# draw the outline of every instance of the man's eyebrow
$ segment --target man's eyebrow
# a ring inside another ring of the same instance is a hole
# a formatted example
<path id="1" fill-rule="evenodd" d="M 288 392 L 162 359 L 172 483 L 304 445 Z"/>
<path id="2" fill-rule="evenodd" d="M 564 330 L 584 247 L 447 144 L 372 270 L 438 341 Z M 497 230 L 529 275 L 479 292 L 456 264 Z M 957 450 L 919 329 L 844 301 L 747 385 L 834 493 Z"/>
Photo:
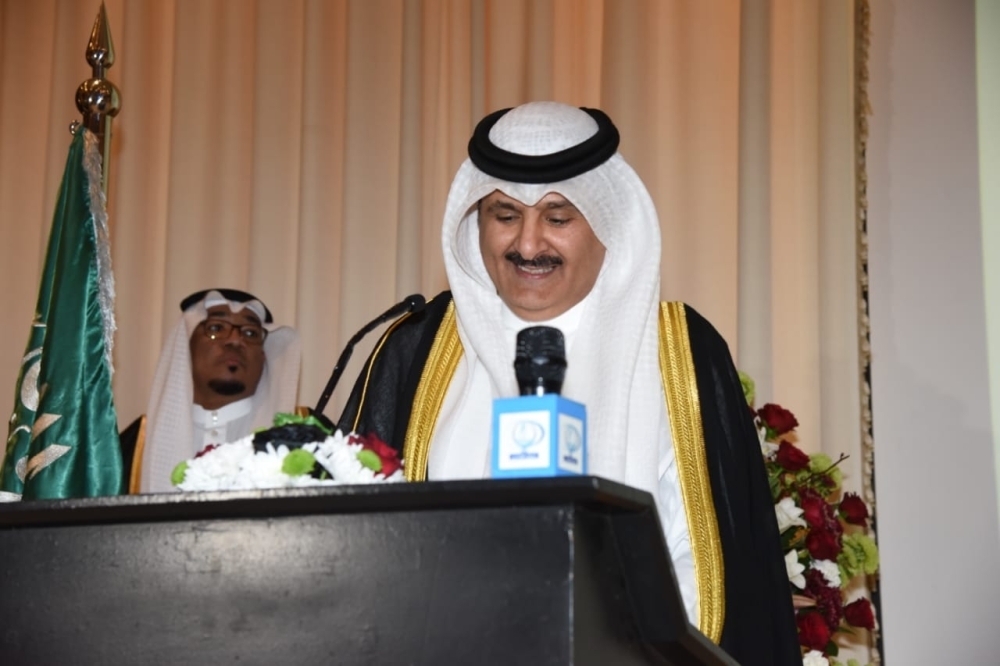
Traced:
<path id="1" fill-rule="evenodd" d="M 562 200 L 557 200 L 548 202 L 545 207 L 546 210 L 561 209 L 565 208 L 574 210 L 578 212 L 576 206 L 569 201 L 564 199 L 560 199 Z"/>
<path id="2" fill-rule="evenodd" d="M 494 200 L 488 204 L 486 208 L 487 212 L 492 212 L 498 209 L 510 210 L 515 212 L 519 210 L 515 204 L 509 201 L 499 200 Z"/>
<path id="3" fill-rule="evenodd" d="M 252 311 L 244 313 L 242 310 L 237 313 L 221 311 L 207 311 L 207 317 L 212 318 L 212 317 L 229 320 L 228 315 L 235 315 L 244 314 L 245 318 L 249 320 L 249 323 L 258 325 L 262 325 L 260 319 Z"/>

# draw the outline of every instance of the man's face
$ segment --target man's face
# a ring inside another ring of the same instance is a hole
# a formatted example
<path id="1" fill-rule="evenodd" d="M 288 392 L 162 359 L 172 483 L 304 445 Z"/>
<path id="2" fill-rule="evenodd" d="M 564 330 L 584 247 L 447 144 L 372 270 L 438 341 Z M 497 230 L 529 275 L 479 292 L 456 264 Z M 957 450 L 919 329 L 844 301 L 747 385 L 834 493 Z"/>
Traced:
<path id="1" fill-rule="evenodd" d="M 200 323 L 191 336 L 190 348 L 194 389 L 194 402 L 206 409 L 216 409 L 254 394 L 262 375 L 265 358 L 263 345 L 250 343 L 237 327 L 211 338 L 206 332 L 218 327 L 211 324 L 226 322 L 235 326 L 252 325 L 261 326 L 261 321 L 248 307 L 232 313 L 228 305 L 218 305 L 207 309 L 207 319 Z"/>
<path id="2" fill-rule="evenodd" d="M 594 233 L 588 222 L 574 205 L 558 193 L 549 193 L 534 205 L 528 205 L 496 190 L 479 202 L 479 230 L 480 248 L 485 265 L 501 299 L 517 316 L 526 321 L 545 321 L 564 313 L 585 298 L 594 286 L 602 266 L 606 250 Z"/>

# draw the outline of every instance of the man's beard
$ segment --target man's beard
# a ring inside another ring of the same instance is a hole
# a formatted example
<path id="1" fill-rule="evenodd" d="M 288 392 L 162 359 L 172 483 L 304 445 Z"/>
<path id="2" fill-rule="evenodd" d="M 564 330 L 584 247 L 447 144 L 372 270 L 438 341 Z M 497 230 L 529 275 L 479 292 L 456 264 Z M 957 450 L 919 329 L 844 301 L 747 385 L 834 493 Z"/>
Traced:
<path id="1" fill-rule="evenodd" d="M 208 382 L 209 388 L 219 395 L 230 396 L 239 395 L 245 391 L 246 387 L 244 382 L 237 380 L 231 380 L 213 379 Z"/>
<path id="2" fill-rule="evenodd" d="M 504 255 L 504 259 L 512 263 L 517 267 L 526 266 L 536 268 L 545 268 L 551 266 L 558 266 L 564 263 L 560 257 L 547 255 L 540 255 L 531 260 L 525 259 L 518 251 L 510 251 Z"/>

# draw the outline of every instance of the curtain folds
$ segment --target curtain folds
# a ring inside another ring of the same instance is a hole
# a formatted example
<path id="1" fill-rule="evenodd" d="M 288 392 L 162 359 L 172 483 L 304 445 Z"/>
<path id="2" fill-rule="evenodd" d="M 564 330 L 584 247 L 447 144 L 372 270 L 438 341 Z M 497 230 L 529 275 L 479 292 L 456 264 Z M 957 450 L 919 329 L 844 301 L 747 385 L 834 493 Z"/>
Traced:
<path id="1" fill-rule="evenodd" d="M 799 416 L 802 448 L 859 451 L 853 176 L 852 4 L 845 0 L 714 0 L 409 0 L 106 0 L 118 60 L 107 75 L 122 91 L 122 112 L 115 121 L 109 202 L 114 267 L 118 283 L 115 392 L 121 426 L 143 412 L 162 340 L 176 318 L 182 296 L 216 285 L 248 289 L 267 302 L 278 320 L 298 327 L 306 349 L 299 402 L 314 404 L 345 341 L 363 324 L 406 294 L 446 289 L 438 235 L 446 194 L 476 120 L 491 110 L 538 98 L 606 109 L 622 131 L 621 151 L 648 185 L 659 211 L 663 230 L 662 295 L 691 303 L 720 329 L 743 367 L 757 378 L 760 399 L 781 402 Z M 83 55 L 97 7 L 92 0 L 0 0 L 0 306 L 6 314 L 0 333 L 0 406 L 9 405 L 29 326 L 74 105 L 75 88 L 90 74 Z M 365 349 L 358 347 L 343 388 L 358 371 Z M 336 412 L 345 393 L 338 391 L 328 411 Z"/>

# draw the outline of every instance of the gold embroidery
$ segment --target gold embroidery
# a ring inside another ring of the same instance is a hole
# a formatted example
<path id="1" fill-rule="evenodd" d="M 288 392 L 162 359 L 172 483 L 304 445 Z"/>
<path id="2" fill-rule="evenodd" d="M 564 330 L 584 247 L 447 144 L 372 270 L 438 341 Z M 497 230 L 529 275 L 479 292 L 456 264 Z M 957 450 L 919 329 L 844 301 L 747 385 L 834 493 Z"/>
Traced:
<path id="1" fill-rule="evenodd" d="M 146 415 L 141 415 L 139 428 L 134 449 L 128 488 L 127 491 L 130 494 L 140 494 L 142 462 L 144 450 L 146 423 Z"/>
<path id="2" fill-rule="evenodd" d="M 463 352 L 457 329 L 454 302 L 452 301 L 447 308 L 423 370 L 414 399 L 403 448 L 404 471 L 406 481 L 425 481 L 427 476 L 427 464 L 430 442 L 446 392 Z"/>
<path id="3" fill-rule="evenodd" d="M 699 630 L 715 643 L 720 642 L 725 612 L 724 564 L 708 469 L 698 391 L 683 302 L 660 303 L 660 363 L 677 467 L 687 518 L 698 593 Z"/>
<path id="4" fill-rule="evenodd" d="M 688 337 L 686 318 L 682 303 L 661 304 L 660 331 L 660 362 L 682 494 L 687 514 L 699 601 L 699 630 L 716 644 L 721 640 L 725 609 L 723 559 L 708 470 L 698 392 Z M 404 443 L 405 476 L 408 481 L 426 481 L 430 440 L 448 387 L 463 352 L 456 325 L 453 301 L 448 307 L 437 333 L 418 386 Z"/>

